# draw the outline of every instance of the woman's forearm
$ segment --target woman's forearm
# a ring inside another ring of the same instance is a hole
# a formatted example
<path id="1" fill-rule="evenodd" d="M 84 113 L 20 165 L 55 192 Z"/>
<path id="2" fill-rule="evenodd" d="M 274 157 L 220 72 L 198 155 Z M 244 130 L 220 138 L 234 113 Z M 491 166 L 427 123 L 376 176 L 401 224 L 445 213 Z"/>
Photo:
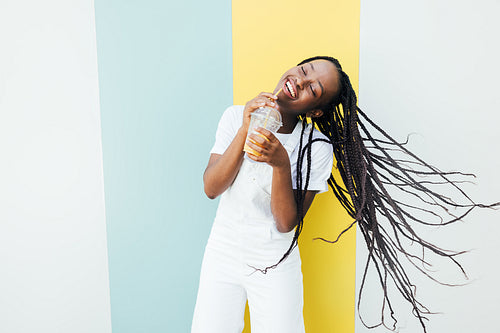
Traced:
<path id="1" fill-rule="evenodd" d="M 290 163 L 286 165 L 278 167 L 273 167 L 273 174 L 271 196 L 271 209 L 278 231 L 283 232 L 290 232 L 297 224 L 297 208 L 292 185 Z"/>
<path id="2" fill-rule="evenodd" d="M 290 166 L 286 167 L 273 167 L 273 174 L 271 198 L 271 209 L 278 231 L 283 232 L 289 232 L 297 225 L 300 218 L 297 212 L 297 203 L 295 197 L 295 191 L 292 186 Z M 311 191 L 309 190 L 305 192 L 302 207 L 302 213 L 304 217 L 308 211 L 318 191 Z"/>
<path id="3" fill-rule="evenodd" d="M 212 154 L 211 156 L 203 177 L 205 194 L 211 199 L 214 199 L 224 192 L 232 183 L 238 173 L 243 160 L 244 153 L 243 148 L 245 142 L 247 131 L 243 126 L 238 131 L 232 142 L 226 150 L 223 155 Z"/>

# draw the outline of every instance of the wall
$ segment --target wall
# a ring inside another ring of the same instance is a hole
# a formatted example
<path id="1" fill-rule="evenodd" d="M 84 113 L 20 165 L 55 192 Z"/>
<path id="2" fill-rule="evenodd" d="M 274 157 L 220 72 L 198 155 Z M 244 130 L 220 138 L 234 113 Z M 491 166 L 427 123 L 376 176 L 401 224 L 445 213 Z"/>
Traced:
<path id="1" fill-rule="evenodd" d="M 357 76 L 357 46 L 359 41 L 360 107 L 399 140 L 414 131 L 409 148 L 444 170 L 463 170 L 477 173 L 477 185 L 463 184 L 473 197 L 486 202 L 497 201 L 499 158 L 495 155 L 499 101 L 496 93 L 499 51 L 497 41 L 499 1 L 485 0 L 473 5 L 463 1 L 361 2 L 361 15 L 356 17 L 357 4 L 340 2 L 311 2 L 307 8 L 280 2 L 255 13 L 259 19 L 244 15 L 256 9 L 241 2 L 143 2 L 100 0 L 93 7 L 93 1 L 22 1 L 3 1 L 0 6 L 0 149 L 3 158 L 0 167 L 0 322 L 1 332 L 111 332 L 111 318 L 114 332 L 189 332 L 203 251 L 217 203 L 204 198 L 201 179 L 220 113 L 233 101 L 241 103 L 258 91 L 272 89 L 281 72 L 301 58 L 320 53 L 338 56 L 353 79 Z M 431 310 L 443 312 L 430 318 L 428 332 L 496 331 L 496 310 L 500 297 L 496 283 L 498 212 L 478 211 L 456 226 L 428 231 L 424 234 L 446 248 L 472 250 L 460 258 L 471 279 L 465 287 L 443 288 L 420 276 L 412 276 L 419 287 L 418 294 Z M 335 212 L 323 210 L 331 205 L 324 194 L 315 200 L 300 245 L 304 261 L 305 315 L 308 333 L 336 330 L 353 331 L 353 232 L 334 246 L 308 241 L 318 232 L 336 234 L 335 228 L 325 227 Z M 397 302 L 400 333 L 422 331 L 404 302 Z M 378 293 L 368 286 L 362 312 L 371 323 L 377 318 Z M 449 282 L 465 282 L 454 268 L 440 264 L 439 275 Z M 281 25 L 290 16 L 301 35 L 298 44 Z M 357 244 L 357 284 L 364 261 L 364 246 Z M 253 47 L 245 39 L 263 37 L 263 47 Z M 270 65 L 258 71 L 243 72 L 244 68 L 255 68 L 256 61 Z M 368 332 L 356 318 L 356 332 Z M 327 26 L 314 36 L 321 23 Z"/>
<path id="2" fill-rule="evenodd" d="M 475 200 L 492 203 L 498 201 L 500 181 L 497 174 L 500 164 L 496 146 L 500 139 L 498 128 L 500 103 L 497 78 L 500 74 L 500 49 L 497 42 L 500 25 L 497 16 L 500 9 L 500 2 L 487 0 L 472 3 L 464 1 L 432 1 L 406 2 L 385 0 L 376 2 L 361 1 L 360 74 L 360 107 L 397 139 L 404 140 L 407 134 L 412 132 L 409 147 L 420 156 L 443 170 L 459 170 L 476 173 L 475 184 L 462 184 Z M 430 316 L 427 332 L 498 332 L 496 320 L 500 293 L 497 284 L 499 271 L 497 263 L 500 252 L 496 239 L 500 231 L 498 211 L 476 211 L 458 225 L 421 232 L 429 239 L 446 248 L 472 251 L 459 257 L 471 280 L 462 279 L 457 269 L 443 261 L 434 268 L 438 277 L 452 283 L 469 283 L 465 286 L 455 288 L 440 286 L 419 275 L 411 276 L 418 285 L 417 294 L 432 311 L 442 313 Z M 395 302 L 400 318 L 400 333 L 422 331 L 404 302 Z M 370 323 L 374 323 L 379 309 L 379 294 L 373 289 L 366 289 L 363 312 Z M 366 254 L 358 236 L 357 261 L 358 285 Z M 357 319 L 355 332 L 386 332 L 382 329 L 367 330 Z"/>
<path id="3" fill-rule="evenodd" d="M 0 38 L 2 45 L 0 56 L 0 268 L 0 331 L 8 333 L 40 332 L 111 333 L 105 216 L 96 49 L 93 2 L 77 0 L 71 2 L 51 0 L 43 1 L 22 0 L 18 1 L 1 1 L 0 6 Z"/>
<path id="4" fill-rule="evenodd" d="M 272 92 L 282 74 L 302 60 L 317 55 L 330 55 L 339 59 L 344 69 L 350 74 L 354 86 L 357 87 L 359 43 L 359 2 L 322 0 L 313 1 L 304 6 L 302 1 L 263 1 L 233 1 L 233 54 L 234 100 L 236 104 L 244 104 L 262 91 Z M 345 235 L 338 244 L 328 244 L 321 241 L 312 241 L 319 236 L 334 240 L 344 228 L 352 222 L 331 191 L 317 196 L 305 220 L 303 230 L 299 240 L 304 286 L 304 319 L 307 332 L 349 332 L 354 330 L 355 228 Z M 245 332 L 250 332 L 249 317 L 247 317 Z"/>
<path id="5" fill-rule="evenodd" d="M 113 329 L 115 333 L 138 332 L 188 332 L 191 325 L 203 252 L 218 202 L 207 199 L 203 192 L 202 175 L 208 159 L 219 117 L 232 100 L 231 21 L 230 2 L 172 1 L 126 1 L 98 0 L 96 4 L 96 23 L 99 66 L 104 171 L 108 236 L 111 302 Z"/>

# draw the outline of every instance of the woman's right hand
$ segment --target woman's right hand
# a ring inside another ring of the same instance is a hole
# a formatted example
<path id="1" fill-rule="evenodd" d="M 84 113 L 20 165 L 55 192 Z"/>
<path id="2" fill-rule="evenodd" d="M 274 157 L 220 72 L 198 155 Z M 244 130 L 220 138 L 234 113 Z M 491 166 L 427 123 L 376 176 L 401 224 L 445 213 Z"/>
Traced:
<path id="1" fill-rule="evenodd" d="M 261 92 L 260 94 L 245 104 L 242 128 L 247 132 L 250 123 L 251 113 L 257 109 L 261 107 L 267 106 L 278 109 L 278 105 L 275 101 L 277 100 L 277 96 L 270 93 L 265 92 Z"/>

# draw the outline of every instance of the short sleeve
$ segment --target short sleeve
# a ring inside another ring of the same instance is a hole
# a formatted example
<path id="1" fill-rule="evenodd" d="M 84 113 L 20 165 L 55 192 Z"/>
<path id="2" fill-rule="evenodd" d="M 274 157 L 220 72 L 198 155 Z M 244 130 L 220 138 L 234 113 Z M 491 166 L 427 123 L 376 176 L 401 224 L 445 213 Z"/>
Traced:
<path id="1" fill-rule="evenodd" d="M 234 106 L 234 105 L 227 108 L 224 112 L 219 122 L 215 138 L 215 143 L 210 152 L 212 154 L 223 154 L 231 143 L 236 135 L 238 130 L 241 125 L 243 117 L 243 112 L 244 106 Z"/>
<path id="2" fill-rule="evenodd" d="M 311 171 L 308 186 L 308 190 L 314 191 L 318 191 L 318 193 L 322 193 L 328 191 L 328 184 L 327 182 L 331 174 L 333 166 L 333 146 L 327 142 L 321 141 L 316 141 L 312 144 L 311 159 Z M 302 165 L 302 178 L 303 186 L 305 186 L 307 171 L 307 156 Z M 293 176 L 293 187 L 296 188 L 296 180 Z M 318 133 L 325 139 L 322 134 Z"/>

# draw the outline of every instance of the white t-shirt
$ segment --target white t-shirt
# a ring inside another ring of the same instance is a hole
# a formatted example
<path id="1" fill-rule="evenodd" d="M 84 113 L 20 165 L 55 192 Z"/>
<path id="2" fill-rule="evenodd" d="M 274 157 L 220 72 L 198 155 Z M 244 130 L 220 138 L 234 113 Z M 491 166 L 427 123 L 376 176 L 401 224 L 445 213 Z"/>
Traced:
<path id="1" fill-rule="evenodd" d="M 327 181 L 331 173 L 333 165 L 333 149 L 331 144 L 323 141 L 317 141 L 312 144 L 311 159 L 311 170 L 308 190 L 321 192 L 326 192 L 328 189 Z M 233 105 L 226 109 L 219 122 L 214 145 L 210 152 L 212 154 L 218 154 L 222 155 L 231 143 L 242 124 L 244 106 L 240 105 Z M 296 171 L 298 151 L 298 143 L 290 157 L 293 189 L 296 189 Z M 281 143 L 285 142 L 291 134 L 276 133 L 275 135 Z M 303 162 L 302 169 L 303 184 L 305 184 L 307 161 L 307 157 L 305 157 Z M 313 139 L 322 138 L 328 140 L 326 136 L 314 128 Z M 309 141 L 306 132 L 303 139 L 303 147 Z"/>

